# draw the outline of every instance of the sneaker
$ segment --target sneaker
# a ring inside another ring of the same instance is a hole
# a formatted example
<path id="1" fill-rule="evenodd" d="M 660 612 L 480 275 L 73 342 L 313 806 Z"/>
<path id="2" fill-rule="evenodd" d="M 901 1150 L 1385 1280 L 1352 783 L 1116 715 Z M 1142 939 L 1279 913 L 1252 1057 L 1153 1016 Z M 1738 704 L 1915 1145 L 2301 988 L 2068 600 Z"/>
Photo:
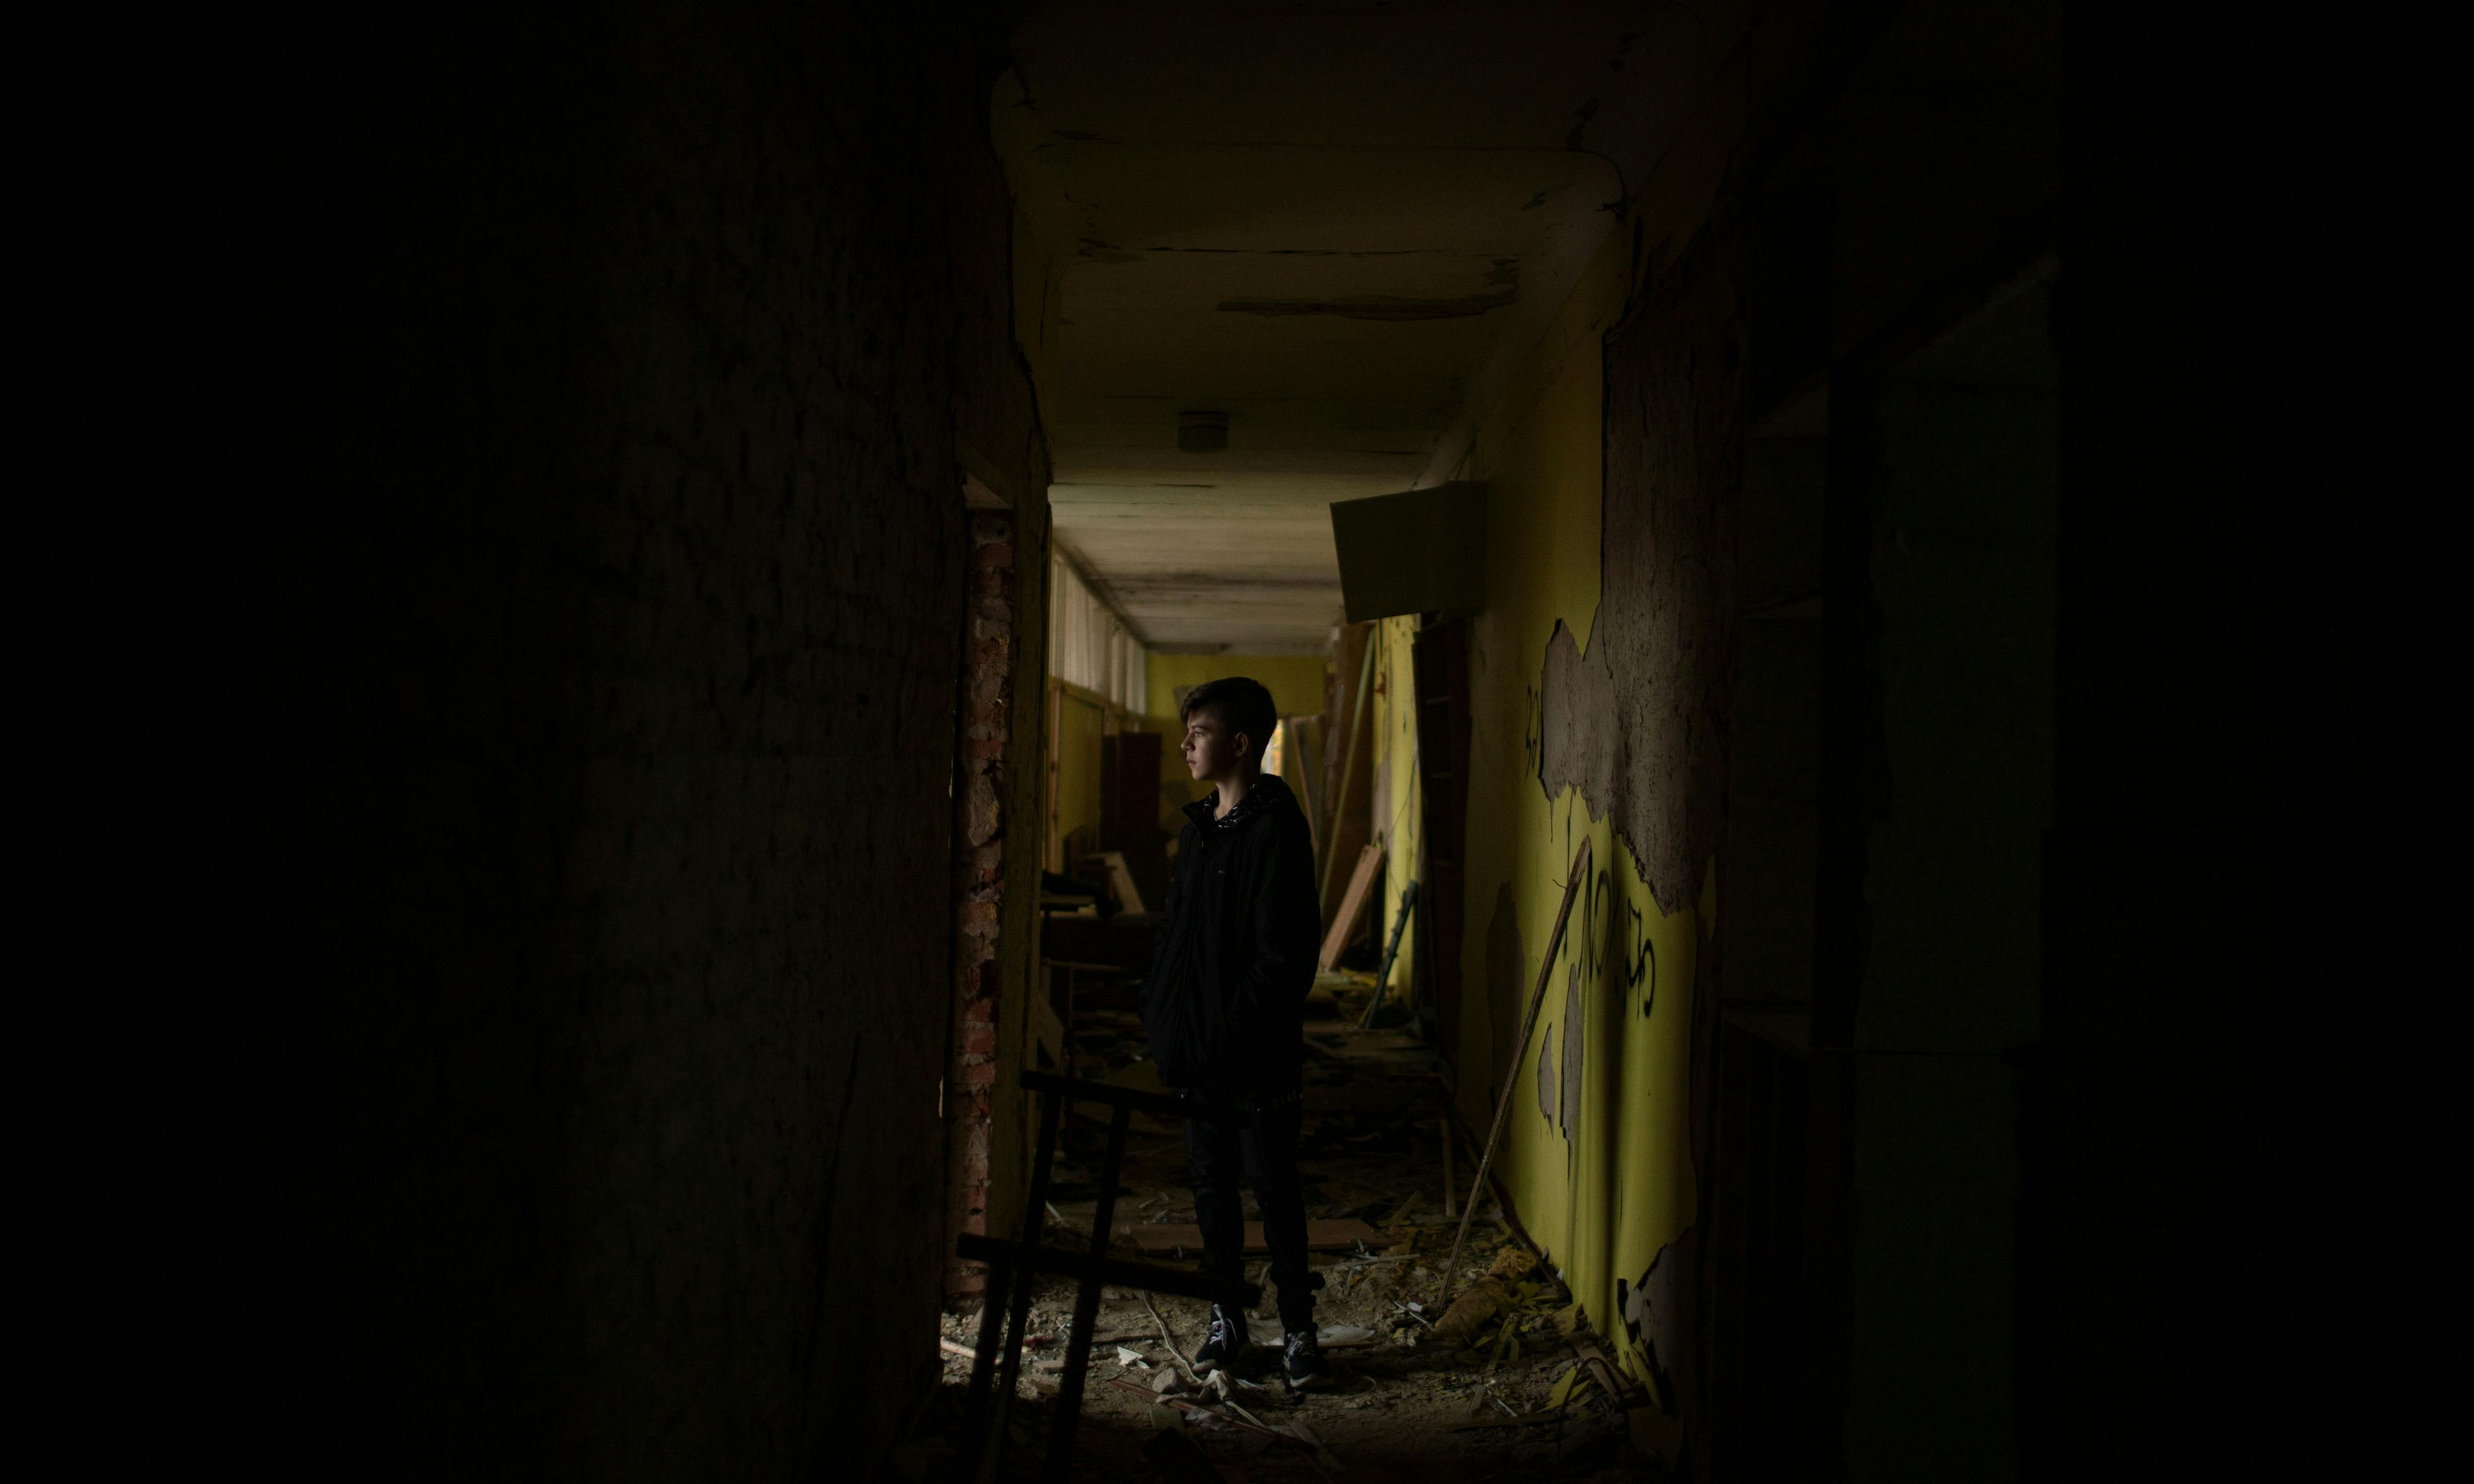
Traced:
<path id="1" fill-rule="evenodd" d="M 1230 1312 L 1214 1304 L 1207 1338 L 1195 1353 L 1194 1366 L 1198 1375 L 1206 1375 L 1222 1366 L 1232 1365 L 1249 1342 L 1245 1315 L 1241 1312 Z"/>
<path id="2" fill-rule="evenodd" d="M 1333 1383 L 1334 1377 L 1321 1352 L 1317 1332 L 1311 1328 L 1286 1331 L 1282 1373 L 1290 1390 L 1296 1392 L 1324 1387 Z"/>

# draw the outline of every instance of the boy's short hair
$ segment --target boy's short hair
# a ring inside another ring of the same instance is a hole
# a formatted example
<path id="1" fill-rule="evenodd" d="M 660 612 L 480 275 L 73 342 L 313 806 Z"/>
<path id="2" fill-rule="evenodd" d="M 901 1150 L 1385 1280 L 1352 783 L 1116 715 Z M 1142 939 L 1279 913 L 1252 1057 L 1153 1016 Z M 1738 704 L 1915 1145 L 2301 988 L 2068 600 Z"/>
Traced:
<path id="1" fill-rule="evenodd" d="M 1190 689 L 1180 701 L 1180 721 L 1189 721 L 1195 711 L 1207 708 L 1217 711 L 1225 728 L 1232 734 L 1242 733 L 1252 739 L 1251 756 L 1258 762 L 1268 748 L 1278 720 L 1276 706 L 1268 688 L 1255 680 L 1240 676 L 1208 681 Z"/>

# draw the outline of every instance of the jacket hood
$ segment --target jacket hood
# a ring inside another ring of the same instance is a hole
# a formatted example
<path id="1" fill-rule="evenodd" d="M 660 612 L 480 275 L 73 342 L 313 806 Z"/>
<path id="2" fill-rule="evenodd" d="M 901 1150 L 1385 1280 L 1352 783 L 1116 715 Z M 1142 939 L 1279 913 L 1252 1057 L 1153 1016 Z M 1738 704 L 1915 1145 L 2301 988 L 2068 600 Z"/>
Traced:
<path id="1" fill-rule="evenodd" d="M 1230 827 L 1282 811 L 1302 814 L 1293 791 L 1279 775 L 1260 775 L 1248 791 L 1245 799 L 1225 821 L 1215 821 L 1212 816 L 1219 797 L 1217 788 L 1211 795 L 1184 806 L 1184 813 L 1201 828 Z"/>

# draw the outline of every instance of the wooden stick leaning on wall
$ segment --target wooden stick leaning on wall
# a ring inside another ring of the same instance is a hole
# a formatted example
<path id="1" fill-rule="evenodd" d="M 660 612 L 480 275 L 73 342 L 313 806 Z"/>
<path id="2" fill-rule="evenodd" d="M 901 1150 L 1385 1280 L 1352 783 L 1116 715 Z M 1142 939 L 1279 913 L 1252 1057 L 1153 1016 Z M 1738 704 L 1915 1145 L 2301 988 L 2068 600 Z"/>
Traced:
<path id="1" fill-rule="evenodd" d="M 1337 838 L 1340 810 L 1346 808 L 1357 766 L 1360 734 L 1366 714 L 1367 696 L 1371 685 L 1376 650 L 1380 633 L 1379 626 L 1367 636 L 1358 685 L 1353 698 L 1341 783 L 1328 804 L 1332 825 L 1322 846 L 1322 858 L 1318 875 L 1319 903 L 1327 898 L 1334 844 Z"/>
<path id="2" fill-rule="evenodd" d="M 1385 852 L 1381 845 L 1368 844 L 1361 851 L 1358 863 L 1319 952 L 1318 972 L 1331 969 L 1352 936 L 1357 921 L 1363 916 L 1385 860 Z"/>
<path id="3" fill-rule="evenodd" d="M 1329 832 L 1328 826 L 1319 822 L 1318 802 L 1319 785 L 1314 780 L 1313 752 L 1301 724 L 1305 717 L 1284 719 L 1281 725 L 1289 730 L 1289 744 L 1295 748 L 1298 759 L 1293 787 L 1309 826 L 1310 837 L 1320 862 L 1323 850 L 1323 837 Z M 1318 867 L 1318 890 L 1321 885 L 1321 871 Z"/>
<path id="4" fill-rule="evenodd" d="M 1435 1311 L 1440 1314 L 1448 1309 L 1453 1282 L 1470 1222 L 1483 1194 L 1491 1165 L 1525 1060 L 1526 1048 L 1542 1006 L 1575 898 L 1593 868 L 1592 844 L 1585 838 L 1576 853 L 1529 1006 L 1511 1055 L 1501 1093 L 1467 1202 L 1465 1206 Z"/>

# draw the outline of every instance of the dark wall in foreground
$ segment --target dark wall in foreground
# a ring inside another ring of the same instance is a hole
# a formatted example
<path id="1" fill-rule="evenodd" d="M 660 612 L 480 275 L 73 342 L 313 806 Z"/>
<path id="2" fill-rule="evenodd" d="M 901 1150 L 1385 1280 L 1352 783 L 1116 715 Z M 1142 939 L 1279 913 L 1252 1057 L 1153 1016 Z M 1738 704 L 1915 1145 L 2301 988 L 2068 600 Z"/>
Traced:
<path id="1" fill-rule="evenodd" d="M 352 1460 L 431 1475 L 780 1476 L 869 1458 L 909 1420 L 933 1376 L 943 1189 L 937 1104 L 951 1001 L 950 789 L 967 541 L 954 465 L 958 420 L 991 460 L 1040 457 L 1006 313 L 1009 208 L 986 141 L 978 30 L 905 9 L 748 4 L 550 15 L 419 16 L 290 53 L 257 81 L 276 267 L 266 308 L 284 370 L 269 404 L 275 497 L 257 539 L 264 829 L 285 997 L 269 1045 L 269 1137 L 289 1187 L 277 1263 L 303 1319 L 295 1346 L 308 1431 L 350 1437 Z"/>
<path id="2" fill-rule="evenodd" d="M 2036 1479 L 2263 1471 L 2262 1477 L 2379 1476 L 2413 1429 L 2295 1426 L 2294 1416 L 2396 1418 L 2411 1387 L 2366 1336 L 2419 1311 L 2398 1282 L 2422 1224 L 2390 1216 L 2423 1180 L 2389 1181 L 2380 1161 L 2440 1126 L 2399 1115 L 2417 1084 L 2389 1016 L 2415 1002 L 2425 976 L 2399 962 L 2425 915 L 2325 911 L 2326 883 L 2390 858 L 2386 795 L 2406 778 L 2413 686 L 2391 686 L 2383 635 L 2416 632 L 2392 617 L 2420 600 L 2393 528 L 2356 516 L 2365 500 L 2417 484 L 2409 301 L 2432 279 L 2408 260 L 2405 119 L 2407 99 L 2366 33 L 2224 26 L 2219 16 L 2081 5 L 2072 11 L 2067 97 L 2071 204 L 2054 323 L 2063 356 L 2056 822 L 2047 847 L 2045 1038 L 2026 1064 L 2020 1439 Z M 2297 180 L 2316 181 L 2308 218 L 2292 221 L 2274 202 Z M 2282 101 L 2289 78 L 2312 79 L 2314 107 L 2299 114 Z M 2138 47 L 2110 42 L 2139 24 Z"/>
<path id="3" fill-rule="evenodd" d="M 1680 769 L 1613 811 L 1622 832 L 1651 804 L 1671 817 L 1633 846 L 1656 886 L 1656 843 L 1692 840 L 1696 809 L 1722 804 L 1717 934 L 1697 967 L 1717 1002 L 1691 1021 L 1695 1222 L 1632 1287 L 1683 1426 L 1686 1474 L 1726 1480 L 2341 1475 L 2393 1446 L 2325 1419 L 2398 1417 L 2408 1388 L 2363 1339 L 2390 1299 L 2391 1245 L 2427 1227 L 2388 1215 L 2431 1186 L 2428 1168 L 2389 1179 L 2370 1131 L 2403 1148 L 2438 1121 L 2379 1106 L 2417 1083 L 2385 1017 L 2421 992 L 2394 962 L 2419 913 L 2332 909 L 2323 884 L 2387 859 L 2370 823 L 2402 696 L 2366 576 L 2392 529 L 2369 514 L 2382 491 L 2413 489 L 2398 303 L 2441 276 L 2403 265 L 2396 121 L 2351 96 L 2395 85 L 2363 40 L 2077 3 L 1973 6 L 1958 0 L 1792 0 L 1761 8 L 1684 139 L 1637 190 L 1636 317 L 1706 299 L 1645 337 L 1676 370 L 1640 376 L 1623 328 L 1608 338 L 1603 606 L 1588 652 L 1558 636 L 1540 688 L 1542 780 L 1598 802 L 1625 755 L 1655 770 L 1661 738 L 1614 719 L 1697 693 L 1624 661 L 1621 606 L 1689 615 L 1693 595 L 1624 544 L 1643 487 L 1651 524 L 1707 505 L 1712 536 L 1664 528 L 1647 551 L 1725 567 L 1733 622 L 1655 634 L 1652 660 L 1720 668 L 1728 704 L 1694 721 L 1721 767 Z M 1706 221 L 1675 207 L 1698 169 L 1715 182 Z M 2279 89 L 2309 78 L 2312 107 L 2283 106 Z"/>

